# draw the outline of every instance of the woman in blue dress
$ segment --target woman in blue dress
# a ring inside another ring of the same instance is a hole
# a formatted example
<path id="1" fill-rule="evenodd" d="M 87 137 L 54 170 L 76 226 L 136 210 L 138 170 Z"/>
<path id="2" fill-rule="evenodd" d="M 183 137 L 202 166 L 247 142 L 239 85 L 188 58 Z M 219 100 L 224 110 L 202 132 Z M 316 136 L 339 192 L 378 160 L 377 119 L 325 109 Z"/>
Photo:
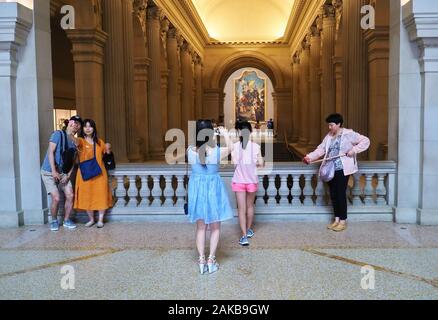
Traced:
<path id="1" fill-rule="evenodd" d="M 196 223 L 196 244 L 199 254 L 199 267 L 201 275 L 206 272 L 213 273 L 217 271 L 219 266 L 216 260 L 216 252 L 219 240 L 221 222 L 234 218 L 227 192 L 219 174 L 219 166 L 221 159 L 227 158 L 231 151 L 231 145 L 229 137 L 226 131 L 222 127 L 220 130 L 226 141 L 227 147 L 221 148 L 217 146 L 214 136 L 214 129 L 211 120 L 198 120 L 196 124 L 196 146 L 189 146 L 187 152 L 188 160 L 191 165 L 192 172 L 191 173 L 188 186 L 188 215 L 191 223 Z M 205 246 L 207 226 L 210 226 L 210 253 L 208 259 L 205 258 Z"/>

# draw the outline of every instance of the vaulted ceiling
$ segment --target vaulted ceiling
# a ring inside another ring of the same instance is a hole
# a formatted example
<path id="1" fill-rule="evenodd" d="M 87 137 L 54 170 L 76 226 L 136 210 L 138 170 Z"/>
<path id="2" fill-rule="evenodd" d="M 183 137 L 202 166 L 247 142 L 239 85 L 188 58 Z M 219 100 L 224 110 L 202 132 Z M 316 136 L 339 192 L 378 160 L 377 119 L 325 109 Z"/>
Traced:
<path id="1" fill-rule="evenodd" d="M 225 42 L 269 41 L 278 40 L 282 38 L 285 32 L 287 24 L 292 12 L 292 8 L 295 0 L 191 0 L 203 22 L 211 38 L 218 41 Z"/>

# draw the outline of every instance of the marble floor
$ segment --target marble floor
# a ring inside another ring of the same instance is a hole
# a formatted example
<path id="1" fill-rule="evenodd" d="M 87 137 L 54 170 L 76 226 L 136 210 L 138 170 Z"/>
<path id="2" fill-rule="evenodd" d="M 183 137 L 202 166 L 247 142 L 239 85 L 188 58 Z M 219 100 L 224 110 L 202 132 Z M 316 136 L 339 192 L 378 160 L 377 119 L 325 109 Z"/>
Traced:
<path id="1" fill-rule="evenodd" d="M 349 228 L 343 234 L 325 230 L 325 224 L 308 222 L 259 221 L 255 227 L 256 234 L 249 247 L 241 248 L 237 243 L 239 233 L 236 221 L 223 224 L 219 251 L 217 255 L 220 266 L 219 272 L 211 275 L 199 275 L 196 263 L 197 254 L 194 248 L 194 227 L 187 223 L 176 222 L 170 223 L 156 221 L 152 222 L 110 222 L 102 229 L 93 228 L 89 229 L 80 224 L 76 230 L 66 230 L 61 228 L 59 232 L 51 232 L 47 226 L 28 227 L 0 230 L 0 299 L 226 299 L 283 299 L 438 299 L 438 227 L 369 222 L 350 223 Z"/>

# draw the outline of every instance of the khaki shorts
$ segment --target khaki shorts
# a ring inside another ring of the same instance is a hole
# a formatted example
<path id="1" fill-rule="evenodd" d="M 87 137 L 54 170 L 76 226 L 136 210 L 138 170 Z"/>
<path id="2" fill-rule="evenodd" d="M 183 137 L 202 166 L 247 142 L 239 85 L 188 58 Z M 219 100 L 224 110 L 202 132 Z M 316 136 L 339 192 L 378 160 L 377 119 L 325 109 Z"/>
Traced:
<path id="1" fill-rule="evenodd" d="M 55 181 L 51 173 L 43 170 L 41 170 L 41 176 L 47 192 L 47 194 L 51 194 L 52 192 L 56 192 L 56 191 L 65 193 L 66 188 L 69 192 L 73 190 L 71 181 L 69 180 L 67 183 L 63 184 L 60 183 Z M 61 176 L 63 175 L 62 173 Z"/>

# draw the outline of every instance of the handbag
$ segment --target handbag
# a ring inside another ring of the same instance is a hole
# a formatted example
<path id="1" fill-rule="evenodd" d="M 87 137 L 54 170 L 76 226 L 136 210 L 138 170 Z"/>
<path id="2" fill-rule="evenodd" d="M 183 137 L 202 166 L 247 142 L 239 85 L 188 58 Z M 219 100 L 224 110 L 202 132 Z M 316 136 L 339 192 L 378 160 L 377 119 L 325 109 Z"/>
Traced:
<path id="1" fill-rule="evenodd" d="M 91 159 L 79 163 L 79 167 L 81 172 L 82 178 L 85 181 L 87 181 L 98 176 L 102 174 L 102 170 L 99 165 L 96 158 L 96 143 L 98 142 L 94 142 L 94 157 Z"/>
<path id="2" fill-rule="evenodd" d="M 328 182 L 332 180 L 334 177 L 335 173 L 335 169 L 334 160 L 330 160 L 324 159 L 324 160 L 320 167 L 319 171 L 319 175 L 320 179 L 324 182 Z"/>
<path id="3" fill-rule="evenodd" d="M 59 130 L 61 137 L 61 153 L 62 165 L 61 169 L 62 173 L 67 174 L 70 172 L 73 167 L 75 158 L 76 156 L 76 150 L 73 148 L 69 148 L 68 145 L 68 140 L 66 132 L 64 130 L 60 131 Z"/>
<path id="4" fill-rule="evenodd" d="M 104 163 L 106 169 L 109 170 L 115 170 L 116 166 L 116 164 L 113 152 L 112 152 L 108 154 L 106 152 L 103 156 L 103 159 L 102 159 Z"/>

